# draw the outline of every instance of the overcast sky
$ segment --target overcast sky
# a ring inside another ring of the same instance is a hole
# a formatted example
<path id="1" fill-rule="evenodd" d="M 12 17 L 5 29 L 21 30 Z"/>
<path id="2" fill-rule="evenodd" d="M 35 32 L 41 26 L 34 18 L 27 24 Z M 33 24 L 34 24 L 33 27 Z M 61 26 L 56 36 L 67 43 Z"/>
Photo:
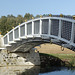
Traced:
<path id="1" fill-rule="evenodd" d="M 8 14 L 11 15 L 11 14 L 15 16 L 19 15 L 19 14 L 23 16 L 26 14 L 24 13 L 30 13 L 34 15 L 34 16 L 38 14 L 40 15 L 47 14 L 51 14 L 49 13 L 53 14 L 58 15 L 56 14 L 61 14 L 61 13 L 65 15 L 75 15 L 75 0 L 0 0 L 0 17 L 3 16 L 7 16 Z"/>

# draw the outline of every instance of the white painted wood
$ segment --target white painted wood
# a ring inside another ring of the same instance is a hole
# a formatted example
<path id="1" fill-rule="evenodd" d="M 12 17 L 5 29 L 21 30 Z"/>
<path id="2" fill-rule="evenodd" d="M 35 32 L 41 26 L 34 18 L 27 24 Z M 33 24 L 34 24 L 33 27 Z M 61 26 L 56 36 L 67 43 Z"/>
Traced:
<path id="1" fill-rule="evenodd" d="M 61 38 L 61 35 L 62 23 L 60 18 L 59 23 L 59 30 L 58 37 Z"/>
<path id="2" fill-rule="evenodd" d="M 19 26 L 19 32 L 18 30 L 19 34 L 19 38 L 20 38 L 20 34 L 21 36 L 20 31 L 20 24 Z"/>
<path id="3" fill-rule="evenodd" d="M 25 22 L 25 38 L 27 35 L 27 24 Z"/>
<path id="4" fill-rule="evenodd" d="M 42 20 L 40 18 L 40 36 L 42 33 Z"/>
<path id="5" fill-rule="evenodd" d="M 34 35 L 34 21 L 32 21 L 32 35 Z"/>
<path id="6" fill-rule="evenodd" d="M 48 34 L 51 35 L 51 19 L 49 19 L 49 27 Z"/>
<path id="7" fill-rule="evenodd" d="M 73 43 L 74 41 L 74 31 L 75 27 L 74 29 L 75 25 L 74 27 L 74 22 L 72 22 L 72 26 L 71 33 L 71 38 L 70 42 Z"/>

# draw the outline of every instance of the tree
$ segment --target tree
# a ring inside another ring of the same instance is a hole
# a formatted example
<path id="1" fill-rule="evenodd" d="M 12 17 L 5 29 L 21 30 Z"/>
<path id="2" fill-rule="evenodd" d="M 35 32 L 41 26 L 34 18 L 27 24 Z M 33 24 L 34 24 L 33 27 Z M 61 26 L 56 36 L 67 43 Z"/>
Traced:
<path id="1" fill-rule="evenodd" d="M 5 34 L 7 29 L 7 24 L 6 26 L 7 18 L 4 16 L 2 16 L 0 20 L 0 32 L 1 30 L 2 34 Z"/>
<path id="2" fill-rule="evenodd" d="M 26 13 L 24 17 L 25 20 L 29 20 L 33 18 L 31 17 L 34 17 L 32 14 Z"/>
<path id="3" fill-rule="evenodd" d="M 40 17 L 40 15 L 36 15 L 36 18 Z"/>
<path id="4" fill-rule="evenodd" d="M 23 23 L 24 19 L 21 15 L 18 15 L 16 19 L 16 27 L 19 23 Z"/>
<path id="5" fill-rule="evenodd" d="M 6 16 L 2 16 L 0 19 L 0 30 L 2 33 L 2 35 L 4 35 L 8 32 L 6 31 L 10 31 L 12 28 L 13 27 L 17 26 L 19 23 L 23 23 L 25 20 L 29 20 L 33 18 L 31 17 L 35 17 L 31 14 L 29 13 L 26 13 L 23 18 L 22 15 L 19 15 L 16 17 L 11 14 L 12 15 L 7 15 L 7 18 Z M 35 16 L 38 17 L 40 17 L 40 15 Z"/>

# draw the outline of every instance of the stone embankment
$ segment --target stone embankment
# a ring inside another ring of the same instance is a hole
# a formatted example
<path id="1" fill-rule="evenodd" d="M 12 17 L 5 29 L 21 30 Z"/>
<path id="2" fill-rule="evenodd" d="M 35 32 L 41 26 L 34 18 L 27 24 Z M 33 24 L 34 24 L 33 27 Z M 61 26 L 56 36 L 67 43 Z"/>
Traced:
<path id="1" fill-rule="evenodd" d="M 25 65 L 40 65 L 40 60 L 39 53 L 37 52 L 34 51 L 36 50 L 31 50 L 27 52 L 26 53 L 22 52 L 11 53 L 6 50 L 1 50 L 0 53 L 0 66 L 13 66 L 11 65 L 17 66 L 15 65 L 19 66 L 22 65 L 20 66 Z"/>

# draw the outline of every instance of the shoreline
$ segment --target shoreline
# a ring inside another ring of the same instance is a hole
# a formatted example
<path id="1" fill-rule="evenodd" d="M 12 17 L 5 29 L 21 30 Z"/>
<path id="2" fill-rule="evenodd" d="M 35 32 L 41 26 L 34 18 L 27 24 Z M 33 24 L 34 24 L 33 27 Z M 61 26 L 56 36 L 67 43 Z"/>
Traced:
<path id="1" fill-rule="evenodd" d="M 47 67 L 51 66 L 52 68 L 52 66 L 61 67 L 61 66 L 66 67 L 75 67 L 75 59 L 72 57 L 75 57 L 75 55 L 71 56 L 73 55 L 69 56 L 66 56 L 66 54 L 62 54 L 64 55 L 61 54 L 49 54 L 43 53 L 39 53 L 40 57 L 41 65 L 43 67 Z M 63 58 L 63 55 L 65 56 Z"/>

